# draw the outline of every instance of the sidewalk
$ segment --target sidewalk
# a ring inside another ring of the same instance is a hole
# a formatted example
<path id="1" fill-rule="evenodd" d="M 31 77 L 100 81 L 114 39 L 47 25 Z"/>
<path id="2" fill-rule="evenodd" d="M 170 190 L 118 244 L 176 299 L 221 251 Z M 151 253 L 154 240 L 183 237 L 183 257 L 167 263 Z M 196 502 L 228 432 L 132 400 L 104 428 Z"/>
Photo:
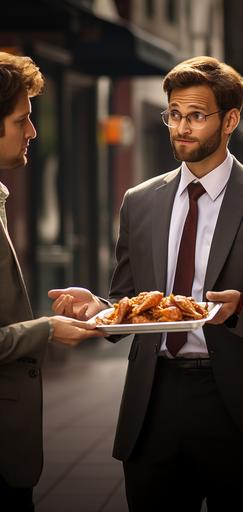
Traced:
<path id="1" fill-rule="evenodd" d="M 35 493 L 36 512 L 127 512 L 122 466 L 120 462 L 112 458 L 112 448 L 117 418 L 127 365 L 127 357 L 131 341 L 129 337 L 114 345 L 104 340 L 92 340 L 85 342 L 78 348 L 55 347 L 53 357 L 50 351 L 43 370 L 44 404 L 44 469 Z"/>
<path id="2" fill-rule="evenodd" d="M 58 346 L 50 350 L 43 371 L 44 405 L 44 469 L 35 493 L 36 512 L 129 512 L 126 504 L 122 464 L 112 457 L 112 449 L 117 419 L 127 366 L 127 358 L 132 338 L 128 337 L 114 345 L 105 340 L 91 340 L 74 349 Z M 202 505 L 202 512 L 206 512 L 206 506 Z"/>

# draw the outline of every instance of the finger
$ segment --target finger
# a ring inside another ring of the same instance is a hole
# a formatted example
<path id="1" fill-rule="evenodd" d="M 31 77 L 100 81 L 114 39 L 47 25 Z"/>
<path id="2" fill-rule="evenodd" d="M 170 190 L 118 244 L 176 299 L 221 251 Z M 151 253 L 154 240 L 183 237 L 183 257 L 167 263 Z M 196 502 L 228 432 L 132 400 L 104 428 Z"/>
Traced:
<path id="1" fill-rule="evenodd" d="M 228 303 L 224 304 L 223 305 L 213 319 L 208 322 L 208 323 L 215 324 L 222 324 L 232 315 L 233 311 L 233 310 L 229 305 Z"/>
<path id="2" fill-rule="evenodd" d="M 73 307 L 73 308 L 75 316 L 78 320 L 87 320 L 86 314 L 88 307 L 88 305 L 86 304 L 82 304 L 84 305 L 80 306 L 80 302 L 76 304 L 74 302 Z"/>
<path id="3" fill-rule="evenodd" d="M 69 294 L 73 296 L 81 299 L 84 297 L 92 297 L 92 295 L 90 291 L 88 289 L 76 287 L 67 287 L 69 288 L 59 289 L 52 289 L 48 291 L 48 296 L 53 299 L 57 298 L 60 294 Z"/>
<path id="4" fill-rule="evenodd" d="M 95 321 L 83 321 L 79 320 L 71 319 L 72 325 L 80 329 L 82 329 L 86 331 L 95 330 L 97 331 L 97 327 Z"/>
<path id="5" fill-rule="evenodd" d="M 72 316 L 72 309 L 70 306 L 70 302 L 72 305 L 72 297 L 69 295 L 62 295 L 53 303 L 52 308 L 56 313 L 61 315 Z"/>
<path id="6" fill-rule="evenodd" d="M 61 342 L 62 343 L 66 345 L 74 346 L 85 340 L 92 338 L 103 337 L 103 333 L 97 329 L 95 330 L 89 331 L 85 329 L 82 329 L 74 327 L 72 329 L 72 334 L 70 338 L 68 336 L 62 337 L 55 337 L 55 341 Z"/>
<path id="7" fill-rule="evenodd" d="M 61 296 L 53 302 L 52 306 L 52 310 L 57 314 L 62 315 L 64 311 L 64 303 L 63 296 Z"/>
<path id="8" fill-rule="evenodd" d="M 67 288 L 65 289 L 52 289 L 48 291 L 48 297 L 52 299 L 56 299 L 61 295 L 69 293 L 67 290 L 69 289 Z"/>
<path id="9" fill-rule="evenodd" d="M 65 298 L 64 305 L 65 303 L 64 312 L 65 316 L 72 317 L 73 315 L 73 299 L 70 295 L 66 295 Z"/>
<path id="10" fill-rule="evenodd" d="M 223 301 L 224 293 L 225 292 L 216 292 L 208 291 L 206 294 L 206 298 L 211 301 L 213 302 L 216 301 Z"/>
<path id="11" fill-rule="evenodd" d="M 215 324 L 220 324 L 224 323 L 225 319 L 221 314 L 217 314 L 217 315 L 214 316 L 216 317 L 212 317 L 214 318 L 206 322 L 209 324 L 212 324 L 217 325 Z"/>
<path id="12" fill-rule="evenodd" d="M 101 305 L 98 303 L 90 303 L 92 304 L 88 304 L 88 307 L 86 313 L 86 318 L 87 320 L 91 318 L 101 311 L 102 309 Z"/>
<path id="13" fill-rule="evenodd" d="M 207 299 L 212 301 L 215 302 L 224 302 L 222 303 L 230 302 L 228 303 L 234 302 L 236 301 L 239 295 L 239 292 L 235 290 L 225 290 L 220 292 L 208 291 L 206 294 Z"/>

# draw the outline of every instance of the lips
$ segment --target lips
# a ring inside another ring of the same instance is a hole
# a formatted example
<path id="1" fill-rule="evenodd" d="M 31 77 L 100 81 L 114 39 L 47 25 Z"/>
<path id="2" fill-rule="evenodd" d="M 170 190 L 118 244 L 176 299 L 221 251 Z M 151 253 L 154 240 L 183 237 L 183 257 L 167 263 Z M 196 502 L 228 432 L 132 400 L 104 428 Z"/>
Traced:
<path id="1" fill-rule="evenodd" d="M 196 140 L 188 139 L 175 139 L 175 142 L 184 143 L 192 143 L 197 142 Z"/>

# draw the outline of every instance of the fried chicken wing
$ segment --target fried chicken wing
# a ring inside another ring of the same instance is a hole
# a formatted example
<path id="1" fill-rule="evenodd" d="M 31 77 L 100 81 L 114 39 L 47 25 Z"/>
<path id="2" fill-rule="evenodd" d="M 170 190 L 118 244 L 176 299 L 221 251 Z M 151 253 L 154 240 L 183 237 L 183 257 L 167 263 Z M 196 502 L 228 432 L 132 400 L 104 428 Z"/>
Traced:
<path id="1" fill-rule="evenodd" d="M 143 301 L 139 304 L 134 307 L 132 311 L 132 315 L 130 316 L 135 316 L 158 305 L 164 295 L 162 292 L 156 291 L 150 291 L 152 292 L 147 292 L 143 299 Z"/>
<path id="2" fill-rule="evenodd" d="M 118 324 L 122 323 L 126 315 L 127 315 L 131 308 L 130 307 L 130 301 L 128 297 L 124 297 L 124 298 L 120 300 L 117 306 L 116 311 L 115 318 L 113 318 L 113 322 L 111 323 Z"/>
<path id="3" fill-rule="evenodd" d="M 195 302 L 193 298 L 180 295 L 174 295 L 173 298 L 175 305 L 179 307 L 179 308 L 184 314 L 187 317 L 195 319 L 202 319 L 205 315 L 201 312 L 197 311 L 195 307 Z"/>
<path id="4" fill-rule="evenodd" d="M 161 314 L 157 317 L 157 321 L 162 322 L 172 322 L 179 321 L 183 320 L 183 314 L 181 310 L 178 307 L 174 306 L 170 306 L 161 309 Z"/>
<path id="5" fill-rule="evenodd" d="M 131 298 L 125 297 L 121 299 L 118 303 L 114 304 L 114 311 L 108 315 L 102 318 L 97 318 L 97 325 L 123 324 L 125 323 L 129 324 L 159 322 L 174 322 L 192 319 L 199 320 L 208 316 L 208 309 L 207 304 L 203 306 L 197 303 L 192 297 L 188 297 L 181 295 L 174 295 L 164 296 L 164 293 L 159 291 L 152 291 L 150 292 L 141 292 L 136 296 Z"/>

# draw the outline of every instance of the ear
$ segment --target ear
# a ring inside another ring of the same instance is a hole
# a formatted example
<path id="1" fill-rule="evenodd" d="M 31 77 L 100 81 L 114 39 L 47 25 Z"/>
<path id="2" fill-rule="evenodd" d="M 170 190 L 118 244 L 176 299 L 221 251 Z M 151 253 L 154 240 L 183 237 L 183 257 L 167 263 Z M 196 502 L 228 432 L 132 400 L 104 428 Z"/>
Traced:
<path id="1" fill-rule="evenodd" d="M 230 135 L 235 130 L 238 125 L 240 121 L 240 112 L 238 109 L 234 108 L 226 112 L 223 123 L 223 130 L 225 134 Z"/>

